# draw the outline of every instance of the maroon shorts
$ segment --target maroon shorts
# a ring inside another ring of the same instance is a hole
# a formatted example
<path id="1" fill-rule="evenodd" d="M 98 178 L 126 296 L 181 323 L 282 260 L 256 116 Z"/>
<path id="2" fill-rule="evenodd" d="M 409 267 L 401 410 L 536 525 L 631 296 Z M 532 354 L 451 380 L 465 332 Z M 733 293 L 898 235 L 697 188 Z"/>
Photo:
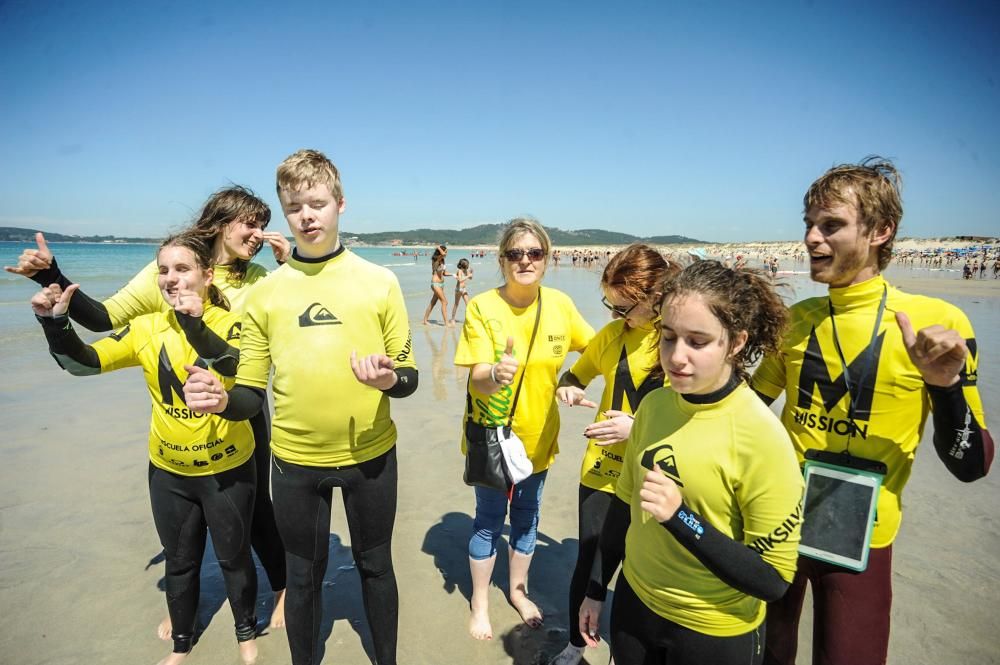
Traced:
<path id="1" fill-rule="evenodd" d="M 768 605 L 764 665 L 795 665 L 799 622 L 807 582 L 811 584 L 813 597 L 813 665 L 884 665 L 886 661 L 890 628 L 892 547 L 870 550 L 867 570 L 859 574 L 802 556 L 798 560 L 798 571 L 784 598 Z"/>

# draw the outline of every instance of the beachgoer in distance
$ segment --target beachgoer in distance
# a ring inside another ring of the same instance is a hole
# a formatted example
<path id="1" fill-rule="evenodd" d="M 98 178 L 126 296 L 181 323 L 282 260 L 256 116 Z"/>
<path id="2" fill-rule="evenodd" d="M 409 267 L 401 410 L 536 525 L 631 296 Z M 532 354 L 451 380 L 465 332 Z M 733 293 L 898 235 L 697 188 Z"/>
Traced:
<path id="1" fill-rule="evenodd" d="M 249 189 L 239 186 L 230 186 L 217 191 L 206 201 L 197 218 L 183 233 L 197 237 L 210 247 L 212 253 L 213 283 L 226 297 L 233 313 L 242 314 L 246 296 L 252 286 L 268 274 L 264 267 L 250 260 L 268 243 L 277 261 L 282 264 L 291 253 L 290 242 L 280 233 L 266 230 L 271 218 L 270 207 Z M 257 484 L 252 525 L 252 547 L 259 557 L 274 593 L 274 604 L 270 621 L 270 628 L 284 627 L 284 596 L 286 572 L 284 548 L 275 521 L 270 492 L 270 459 L 268 409 L 264 408 L 250 420 L 255 442 L 254 450 Z M 158 284 L 159 269 L 154 259 L 116 293 L 102 302 L 96 301 L 79 289 L 70 302 L 68 314 L 71 319 L 89 330 L 101 332 L 123 327 L 133 319 L 146 314 L 172 311 L 162 297 Z M 36 234 L 37 249 L 26 249 L 21 255 L 17 266 L 5 270 L 26 276 L 43 286 L 57 282 L 65 290 L 71 282 L 61 271 L 42 234 Z M 168 617 L 157 627 L 161 639 L 170 639 L 171 625 Z"/>
<path id="2" fill-rule="evenodd" d="M 424 314 L 422 323 L 426 326 L 430 314 L 435 304 L 440 302 L 442 314 L 442 325 L 452 326 L 453 322 L 448 319 L 447 310 L 448 302 L 444 291 L 445 277 L 452 276 L 446 269 L 445 260 L 448 250 L 444 245 L 440 245 L 433 251 L 431 262 L 432 273 L 431 282 L 432 296 L 429 304 Z"/>
<path id="3" fill-rule="evenodd" d="M 32 307 L 43 328 L 53 356 L 62 368 L 77 376 L 93 375 L 133 366 L 143 367 L 153 405 L 151 427 L 148 440 L 150 500 L 156 529 L 165 552 L 166 599 L 172 626 L 173 652 L 159 664 L 172 665 L 182 662 L 193 645 L 199 595 L 200 567 L 209 531 L 230 599 L 241 659 L 248 664 L 256 660 L 256 574 L 250 552 L 250 528 L 256 483 L 253 458 L 253 434 L 247 422 L 232 423 L 215 416 L 201 416 L 184 407 L 180 393 L 187 366 L 199 365 L 199 369 L 230 385 L 238 363 L 240 316 L 229 311 L 225 296 L 213 283 L 210 248 L 194 235 L 180 235 L 167 239 L 157 251 L 158 283 L 164 300 L 172 309 L 138 316 L 117 332 L 88 346 L 78 337 L 66 314 L 78 285 L 51 284 L 32 298 Z"/>
<path id="4" fill-rule="evenodd" d="M 765 663 L 792 665 L 796 661 L 798 623 L 807 582 L 812 584 L 814 610 L 813 662 L 831 665 L 864 665 L 886 661 L 890 623 L 892 546 L 901 522 L 901 497 L 928 414 L 933 413 L 935 449 L 949 471 L 965 483 L 985 476 L 992 461 L 994 446 L 986 426 L 976 383 L 977 354 L 973 330 L 964 312 L 943 300 L 903 293 L 886 282 L 881 273 L 890 262 L 893 242 L 902 216 L 899 173 L 891 162 L 872 156 L 857 165 L 836 165 L 813 183 L 804 196 L 805 246 L 809 253 L 811 279 L 829 286 L 828 296 L 807 299 L 791 307 L 790 330 L 779 351 L 765 359 L 753 376 L 753 387 L 769 403 L 785 391 L 787 395 L 782 417 L 801 463 L 807 451 L 847 452 L 854 457 L 885 463 L 887 470 L 879 495 L 867 567 L 862 573 L 803 557 L 789 593 L 769 607 Z"/>
<path id="5" fill-rule="evenodd" d="M 287 262 L 251 291 L 245 304 L 241 360 L 234 387 L 227 392 L 213 375 L 194 369 L 184 387 L 188 408 L 237 420 L 248 418 L 262 409 L 272 365 L 275 403 L 271 442 L 273 457 L 272 491 L 277 521 L 286 550 L 288 574 L 286 608 L 288 637 L 293 665 L 319 665 L 322 613 L 322 581 L 328 564 L 330 512 L 334 487 L 342 490 L 354 559 L 361 579 L 362 598 L 373 639 L 376 663 L 395 665 L 398 627 L 398 592 L 390 551 L 397 499 L 396 427 L 390 416 L 389 398 L 407 397 L 416 389 L 418 377 L 405 305 L 397 278 L 391 271 L 359 257 L 341 244 L 338 233 L 339 217 L 346 205 L 338 170 L 322 152 L 303 149 L 286 158 L 277 169 L 277 193 L 297 247 Z"/>
<path id="6" fill-rule="evenodd" d="M 757 398 L 747 383 L 747 367 L 780 344 L 788 312 L 764 275 L 729 269 L 711 259 L 692 264 L 661 286 L 660 360 L 671 387 L 656 389 L 643 399 L 631 430 L 613 500 L 600 537 L 600 557 L 579 616 L 579 630 L 589 646 L 597 645 L 600 608 L 618 561 L 624 551 L 623 569 L 617 580 L 611 615 L 610 645 L 614 661 L 620 665 L 636 663 L 739 665 L 760 663 L 767 601 L 781 597 L 794 575 L 801 521 L 800 510 L 803 481 L 787 435 L 777 417 Z"/>
<path id="7" fill-rule="evenodd" d="M 454 359 L 456 365 L 470 368 L 465 419 L 491 428 L 507 424 L 515 391 L 519 389 L 511 430 L 522 440 L 533 467 L 533 474 L 507 492 L 475 486 L 476 509 L 469 553 L 473 587 L 469 630 L 474 639 L 492 639 L 487 596 L 509 502 L 510 507 L 509 568 L 509 600 L 527 626 L 536 627 L 542 624 L 542 611 L 528 598 L 528 573 L 535 545 L 545 478 L 558 450 L 559 416 L 554 404 L 558 373 L 569 351 L 583 351 L 594 332 L 567 295 L 554 289 L 541 287 L 552 242 L 542 225 L 534 219 L 518 218 L 508 222 L 500 237 L 498 257 L 504 283 L 471 299 Z M 466 450 L 465 429 L 462 425 L 462 451 Z"/>
<path id="8" fill-rule="evenodd" d="M 578 556 L 571 580 L 569 597 L 570 643 L 551 661 L 551 665 L 575 665 L 580 662 L 586 645 L 576 626 L 597 551 L 599 536 L 621 472 L 625 443 L 632 426 L 633 415 L 646 394 L 664 385 L 665 377 L 658 358 L 659 318 L 653 309 L 659 302 L 657 289 L 666 278 L 679 272 L 681 266 L 667 260 L 652 247 L 634 243 L 614 255 L 605 267 L 601 277 L 602 302 L 614 318 L 597 333 L 571 368 L 562 375 L 556 392 L 557 402 L 562 405 L 598 408 L 598 404 L 587 399 L 585 389 L 596 376 L 604 376 L 604 388 L 595 420 L 583 433 L 588 442 L 581 466 L 578 496 Z"/>
<path id="9" fill-rule="evenodd" d="M 455 295 L 455 299 L 451 316 L 451 323 L 454 324 L 458 308 L 460 303 L 464 302 L 467 308 L 469 299 L 467 283 L 473 279 L 473 272 L 470 266 L 468 259 L 462 258 L 457 264 L 457 269 L 455 274 L 456 280 Z"/>

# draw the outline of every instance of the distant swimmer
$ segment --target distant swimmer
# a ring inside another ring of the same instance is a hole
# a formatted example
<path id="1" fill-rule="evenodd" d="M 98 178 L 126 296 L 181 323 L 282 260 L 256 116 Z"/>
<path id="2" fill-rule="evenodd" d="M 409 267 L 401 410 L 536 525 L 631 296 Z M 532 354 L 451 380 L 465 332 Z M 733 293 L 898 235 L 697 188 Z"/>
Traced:
<path id="1" fill-rule="evenodd" d="M 445 261 L 448 251 L 447 246 L 439 245 L 432 254 L 431 265 L 432 272 L 430 285 L 432 292 L 431 300 L 425 311 L 422 322 L 424 325 L 428 324 L 428 319 L 436 303 L 440 303 L 442 315 L 442 325 L 452 326 L 453 322 L 448 319 L 447 309 L 448 303 L 444 290 L 445 282 L 444 278 L 453 275 L 447 271 Z"/>
<path id="2" fill-rule="evenodd" d="M 886 662 L 892 597 L 892 547 L 902 519 L 902 495 L 928 415 L 934 423 L 933 447 L 949 472 L 966 483 L 987 475 L 995 449 L 986 425 L 977 383 L 978 356 L 975 334 L 964 312 L 941 299 L 903 293 L 881 276 L 891 259 L 892 247 L 902 216 L 901 179 L 893 163 L 875 156 L 860 163 L 832 167 L 810 186 L 804 197 L 805 240 L 812 280 L 829 286 L 828 295 L 805 300 L 792 306 L 790 329 L 779 351 L 765 358 L 753 376 L 752 386 L 768 403 L 786 393 L 782 417 L 801 464 L 808 455 L 866 465 L 884 464 L 886 471 L 880 490 L 866 570 L 860 572 L 801 556 L 797 576 L 785 597 L 769 604 L 765 663 L 795 665 L 799 617 L 807 584 L 812 587 L 814 626 L 812 662 L 834 665 L 865 665 Z"/>
<path id="3" fill-rule="evenodd" d="M 256 485 L 253 458 L 254 438 L 249 424 L 196 413 L 185 406 L 182 386 L 188 375 L 185 367 L 194 366 L 231 386 L 239 358 L 240 316 L 229 311 L 226 298 L 214 284 L 210 247 L 191 234 L 166 239 L 157 252 L 158 286 L 171 310 L 138 316 L 117 332 L 90 345 L 82 343 L 66 315 L 78 286 L 51 284 L 32 298 L 32 307 L 44 331 L 52 355 L 63 368 L 75 376 L 93 375 L 133 366 L 142 367 L 152 401 L 152 422 L 148 440 L 150 501 L 156 529 L 165 552 L 166 599 L 172 626 L 173 651 L 159 665 L 178 665 L 193 648 L 199 598 L 201 561 L 209 532 L 225 583 L 243 663 L 256 661 L 256 574 L 250 551 L 249 533 Z"/>
<path id="4" fill-rule="evenodd" d="M 469 299 L 468 288 L 468 284 L 473 278 L 473 271 L 468 260 L 464 258 L 457 263 L 457 269 L 455 275 L 456 280 L 455 297 L 451 317 L 451 323 L 455 325 L 455 319 L 460 303 L 464 303 L 467 307 Z"/>

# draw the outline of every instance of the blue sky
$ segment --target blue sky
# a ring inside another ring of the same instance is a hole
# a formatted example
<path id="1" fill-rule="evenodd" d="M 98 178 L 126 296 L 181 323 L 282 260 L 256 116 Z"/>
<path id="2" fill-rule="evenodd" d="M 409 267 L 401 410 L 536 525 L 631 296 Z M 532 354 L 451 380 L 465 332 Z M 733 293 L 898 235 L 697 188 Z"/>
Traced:
<path id="1" fill-rule="evenodd" d="M 341 3 L 33 2 L 0 2 L 0 224 L 82 234 L 161 235 L 186 223 L 212 191 L 231 182 L 252 187 L 270 203 L 282 222 L 273 188 L 275 166 L 288 154 L 304 146 L 326 151 L 342 171 L 348 207 L 341 224 L 344 233 L 428 227 L 459 228 L 529 214 L 561 229 L 609 228 L 641 235 L 679 234 L 710 241 L 800 238 L 802 193 L 829 166 L 877 153 L 894 159 L 904 174 L 904 236 L 998 235 L 1000 202 L 1000 10 L 990 3 L 715 3 L 459 2 Z"/>

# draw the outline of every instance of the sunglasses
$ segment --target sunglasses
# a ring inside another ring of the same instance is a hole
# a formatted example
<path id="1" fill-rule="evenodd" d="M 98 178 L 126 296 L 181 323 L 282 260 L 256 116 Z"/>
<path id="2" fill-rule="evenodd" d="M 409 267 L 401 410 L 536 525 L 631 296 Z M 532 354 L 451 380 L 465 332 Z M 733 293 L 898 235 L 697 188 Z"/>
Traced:
<path id="1" fill-rule="evenodd" d="M 639 303 L 637 302 L 629 306 L 617 306 L 612 304 L 607 300 L 606 296 L 602 296 L 601 303 L 609 310 L 623 317 L 627 317 L 630 312 L 637 307 Z"/>
<path id="2" fill-rule="evenodd" d="M 516 262 L 520 261 L 526 254 L 531 261 L 539 261 L 545 258 L 546 254 L 544 250 L 540 248 L 533 248 L 526 250 L 516 248 L 505 251 L 502 255 L 509 261 Z"/>

